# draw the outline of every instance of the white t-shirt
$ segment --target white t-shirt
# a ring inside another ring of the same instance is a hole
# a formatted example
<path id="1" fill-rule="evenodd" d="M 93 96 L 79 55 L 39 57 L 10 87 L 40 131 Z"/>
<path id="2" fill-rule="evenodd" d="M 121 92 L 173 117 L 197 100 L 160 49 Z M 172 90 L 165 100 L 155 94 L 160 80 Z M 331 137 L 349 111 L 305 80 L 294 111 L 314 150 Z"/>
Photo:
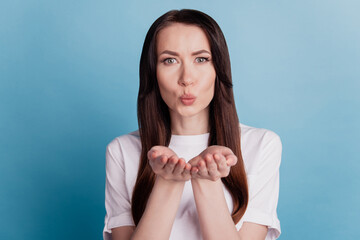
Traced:
<path id="1" fill-rule="evenodd" d="M 279 189 L 279 168 L 281 160 L 282 145 L 279 136 L 273 132 L 265 129 L 255 128 L 240 124 L 241 130 L 241 149 L 248 181 L 249 193 L 249 200 L 247 209 L 240 221 L 236 224 L 236 228 L 239 230 L 244 222 L 250 222 L 268 226 L 267 240 L 277 239 L 281 232 L 280 223 L 278 219 L 276 210 L 278 201 Z M 123 226 L 135 226 L 131 214 L 131 198 L 134 185 L 136 180 L 141 150 L 141 144 L 138 131 L 115 138 L 107 147 L 106 152 L 106 178 L 105 201 L 106 213 L 103 234 L 104 240 L 111 240 L 111 228 Z M 195 203 L 192 190 L 191 181 L 186 181 L 183 193 L 176 217 L 171 231 L 170 240 L 197 240 L 202 239 L 200 229 Z M 187 161 L 196 156 L 207 148 L 209 133 L 198 135 L 172 135 L 169 146 L 178 156 L 183 158 Z M 224 192 L 230 213 L 233 207 L 231 196 L 224 186 Z"/>

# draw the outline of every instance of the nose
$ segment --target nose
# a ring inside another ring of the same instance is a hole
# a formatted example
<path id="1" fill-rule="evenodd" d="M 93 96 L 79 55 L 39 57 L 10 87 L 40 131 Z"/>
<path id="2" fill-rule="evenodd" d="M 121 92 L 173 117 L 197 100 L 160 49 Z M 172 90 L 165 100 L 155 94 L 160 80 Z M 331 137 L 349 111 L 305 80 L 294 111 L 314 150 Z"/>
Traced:
<path id="1" fill-rule="evenodd" d="M 180 85 L 185 87 L 193 84 L 194 80 L 191 68 L 192 67 L 187 64 L 183 64 L 181 68 L 181 72 L 178 83 Z"/>

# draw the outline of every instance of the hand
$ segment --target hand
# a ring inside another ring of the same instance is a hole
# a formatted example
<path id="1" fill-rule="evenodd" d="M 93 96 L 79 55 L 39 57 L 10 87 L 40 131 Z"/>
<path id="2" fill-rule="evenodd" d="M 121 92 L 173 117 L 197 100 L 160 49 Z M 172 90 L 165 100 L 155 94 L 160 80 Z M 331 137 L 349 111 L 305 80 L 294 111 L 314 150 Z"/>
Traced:
<path id="1" fill-rule="evenodd" d="M 188 163 L 190 163 L 192 167 L 191 170 L 191 174 L 192 178 L 199 178 L 206 179 L 214 181 L 218 180 L 220 178 L 228 176 L 231 167 L 237 163 L 237 159 L 236 155 L 232 151 L 232 150 L 226 147 L 222 146 L 218 146 L 214 145 L 209 147 L 197 156 L 190 160 Z"/>
<path id="2" fill-rule="evenodd" d="M 190 171 L 192 166 L 182 158 L 178 158 L 178 157 L 170 148 L 163 146 L 154 146 L 149 150 L 147 155 L 149 160 L 149 163 L 154 173 L 166 180 L 185 181 L 189 180 L 191 177 Z"/>

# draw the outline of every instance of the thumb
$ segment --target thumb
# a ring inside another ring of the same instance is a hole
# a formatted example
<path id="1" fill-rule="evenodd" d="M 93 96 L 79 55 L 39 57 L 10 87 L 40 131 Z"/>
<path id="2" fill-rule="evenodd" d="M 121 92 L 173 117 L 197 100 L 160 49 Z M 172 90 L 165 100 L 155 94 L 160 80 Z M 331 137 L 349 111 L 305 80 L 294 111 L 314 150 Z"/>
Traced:
<path id="1" fill-rule="evenodd" d="M 188 161 L 188 162 L 192 167 L 196 166 L 199 161 L 201 158 L 199 155 L 195 157 Z"/>

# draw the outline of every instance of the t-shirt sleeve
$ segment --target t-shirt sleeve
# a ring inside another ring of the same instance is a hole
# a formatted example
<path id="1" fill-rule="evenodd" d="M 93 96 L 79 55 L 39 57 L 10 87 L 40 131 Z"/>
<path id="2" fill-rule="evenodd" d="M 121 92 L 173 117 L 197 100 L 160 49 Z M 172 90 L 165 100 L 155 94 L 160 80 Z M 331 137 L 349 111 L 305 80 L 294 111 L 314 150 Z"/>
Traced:
<path id="1" fill-rule="evenodd" d="M 121 149 L 121 145 L 119 139 L 115 139 L 107 146 L 106 151 L 106 175 L 105 198 L 105 206 L 106 210 L 105 223 L 103 234 L 104 240 L 111 240 L 111 229 L 116 227 L 125 226 L 134 226 L 131 211 L 130 197 L 128 193 L 126 183 L 126 179 L 123 155 Z"/>
<path id="2" fill-rule="evenodd" d="M 245 222 L 250 222 L 268 226 L 268 232 L 265 240 L 270 240 L 277 239 L 281 233 L 280 224 L 277 214 L 277 208 L 279 192 L 279 169 L 281 160 L 282 148 L 282 144 L 279 136 L 273 132 L 267 131 L 262 137 L 262 138 L 258 145 L 259 147 L 259 151 L 254 161 L 256 161 L 255 167 L 256 171 L 251 172 L 248 176 L 249 196 L 249 202 L 245 214 L 236 226 L 239 231 L 244 221 Z"/>

